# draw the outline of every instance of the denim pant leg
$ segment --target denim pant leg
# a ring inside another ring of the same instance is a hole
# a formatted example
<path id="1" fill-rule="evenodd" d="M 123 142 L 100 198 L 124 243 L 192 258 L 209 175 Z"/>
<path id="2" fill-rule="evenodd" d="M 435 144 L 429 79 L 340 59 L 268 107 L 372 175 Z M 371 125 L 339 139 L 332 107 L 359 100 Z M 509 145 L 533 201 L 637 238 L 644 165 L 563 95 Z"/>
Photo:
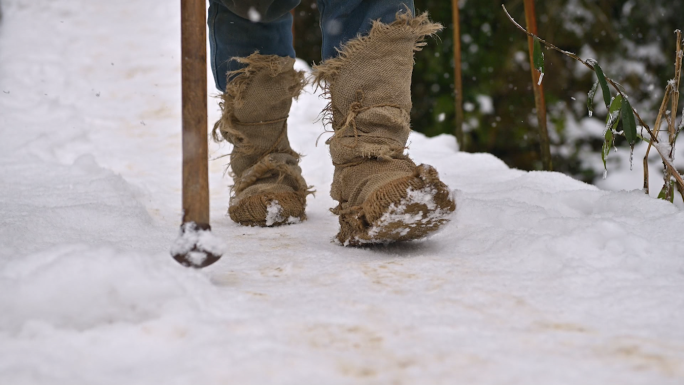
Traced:
<path id="1" fill-rule="evenodd" d="M 207 23 L 209 31 L 211 66 L 216 86 L 221 91 L 225 91 L 227 80 L 227 72 L 240 69 L 245 66 L 231 59 L 235 57 L 245 57 L 257 52 L 264 55 L 274 55 L 295 57 L 295 53 L 292 43 L 292 18 L 290 11 L 299 4 L 300 0 L 210 0 Z"/>
<path id="2" fill-rule="evenodd" d="M 337 56 L 337 50 L 347 41 L 359 35 L 366 35 L 372 27 L 372 21 L 379 20 L 384 23 L 389 24 L 395 20 L 397 12 L 404 12 L 408 10 L 415 14 L 414 4 L 413 0 L 317 0 L 321 17 L 322 45 L 322 56 L 324 60 Z"/>

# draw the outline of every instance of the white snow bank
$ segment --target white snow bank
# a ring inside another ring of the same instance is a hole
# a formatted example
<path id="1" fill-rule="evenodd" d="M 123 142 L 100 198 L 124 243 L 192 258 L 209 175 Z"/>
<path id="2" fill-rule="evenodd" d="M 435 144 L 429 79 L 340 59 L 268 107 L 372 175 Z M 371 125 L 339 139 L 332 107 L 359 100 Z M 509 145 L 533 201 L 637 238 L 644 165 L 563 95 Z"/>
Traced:
<path id="1" fill-rule="evenodd" d="M 11 294 L 0 296 L 0 306 L 5 314 L 0 320 L 0 326 L 6 333 L 21 338 L 31 334 L 31 329 L 57 329 L 74 332 L 106 328 L 122 324 L 140 324 L 166 317 L 200 312 L 204 309 L 197 300 L 216 290 L 204 276 L 167 262 L 167 255 L 150 256 L 123 252 L 107 248 L 93 248 L 83 245 L 67 245 L 52 248 L 43 252 L 26 255 L 5 265 L 0 273 L 0 291 Z"/>
<path id="2" fill-rule="evenodd" d="M 6 161 L 0 169 L 0 188 L 2 192 L 2 211 L 3 221 L 0 226 L 3 236 L 0 252 L 13 258 L 40 250 L 45 247 L 72 242 L 114 246 L 129 248 L 134 239 L 159 240 L 170 238 L 171 234 L 161 234 L 150 227 L 153 221 L 144 205 L 147 197 L 141 189 L 127 182 L 120 176 L 98 165 L 90 154 L 80 156 L 71 165 L 61 165 L 40 161 L 27 156 L 17 156 L 11 163 Z"/>

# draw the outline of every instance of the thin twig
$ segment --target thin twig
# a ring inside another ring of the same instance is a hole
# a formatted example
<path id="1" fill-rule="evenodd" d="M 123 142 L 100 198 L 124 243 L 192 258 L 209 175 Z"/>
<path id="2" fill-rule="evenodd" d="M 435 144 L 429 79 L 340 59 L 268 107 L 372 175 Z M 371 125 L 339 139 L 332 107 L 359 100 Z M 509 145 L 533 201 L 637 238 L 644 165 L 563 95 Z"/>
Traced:
<path id="1" fill-rule="evenodd" d="M 679 185 L 683 188 L 684 188 L 684 180 L 667 156 L 667 155 L 662 153 L 658 146 L 655 146 L 655 147 L 662 159 L 666 167 L 669 168 L 670 172 L 672 172 L 672 176 L 674 176 Z"/>
<path id="2" fill-rule="evenodd" d="M 649 142 L 648 148 L 643 160 L 644 177 L 643 188 L 646 195 L 650 195 L 649 171 L 648 164 L 648 156 L 652 145 L 650 141 Z"/>

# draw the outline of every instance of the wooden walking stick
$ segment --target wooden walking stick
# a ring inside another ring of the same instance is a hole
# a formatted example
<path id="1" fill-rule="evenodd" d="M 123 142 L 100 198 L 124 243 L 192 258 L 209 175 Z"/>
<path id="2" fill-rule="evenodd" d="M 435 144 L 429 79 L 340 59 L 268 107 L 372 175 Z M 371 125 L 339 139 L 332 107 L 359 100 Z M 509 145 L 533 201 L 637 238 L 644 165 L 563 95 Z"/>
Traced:
<path id="1" fill-rule="evenodd" d="M 182 195 L 183 215 L 181 227 L 181 234 L 172 251 L 173 258 L 185 266 L 199 268 L 207 266 L 217 261 L 221 256 L 211 240 L 209 217 L 207 109 L 206 33 L 205 0 L 181 0 L 181 46 L 182 76 L 182 147 L 183 157 L 182 180 Z"/>

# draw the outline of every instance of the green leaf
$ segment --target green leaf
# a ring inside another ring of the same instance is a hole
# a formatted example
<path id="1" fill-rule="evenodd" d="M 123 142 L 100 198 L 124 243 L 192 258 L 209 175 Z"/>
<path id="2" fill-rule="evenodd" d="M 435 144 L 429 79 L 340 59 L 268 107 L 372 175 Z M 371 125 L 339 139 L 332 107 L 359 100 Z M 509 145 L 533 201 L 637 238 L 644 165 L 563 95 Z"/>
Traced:
<path id="1" fill-rule="evenodd" d="M 610 105 L 608 115 L 606 119 L 606 129 L 615 131 L 618 124 L 620 120 L 620 111 L 623 99 L 622 95 L 618 94 L 613 100 Z"/>
<path id="2" fill-rule="evenodd" d="M 589 112 L 589 116 L 593 116 L 593 104 L 594 98 L 598 88 L 598 81 L 593 84 L 593 85 L 591 89 L 588 94 L 587 105 L 587 107 Z"/>
<path id="3" fill-rule="evenodd" d="M 606 119 L 606 127 L 605 140 L 603 144 L 602 153 L 602 158 L 605 170 L 607 170 L 606 159 L 609 154 L 610 150 L 613 146 L 614 137 L 614 133 L 620 121 L 620 110 L 622 103 L 623 99 L 621 95 L 617 95 L 611 102 L 607 118 Z"/>
<path id="4" fill-rule="evenodd" d="M 627 98 L 622 100 L 621 110 L 620 114 L 623 121 L 623 129 L 626 139 L 632 147 L 636 142 L 637 136 L 636 126 L 634 114 L 631 106 Z"/>
<path id="5" fill-rule="evenodd" d="M 607 131 L 605 135 L 605 140 L 603 144 L 602 153 L 602 158 L 604 166 L 604 169 L 607 170 L 606 160 L 613 145 L 613 140 L 614 136 L 612 130 L 607 130 Z"/>
<path id="6" fill-rule="evenodd" d="M 609 113 L 610 114 L 614 113 L 620 109 L 621 107 L 623 98 L 622 95 L 618 94 L 613 100 L 610 104 Z"/>
<path id="7" fill-rule="evenodd" d="M 535 38 L 534 40 L 533 49 L 533 62 L 535 69 L 537 69 L 540 73 L 544 73 L 544 56 L 539 39 Z"/>
<path id="8" fill-rule="evenodd" d="M 610 103 L 611 97 L 607 81 L 601 67 L 594 61 L 593 66 L 598 79 L 598 83 L 599 83 L 601 87 L 606 108 L 608 108 Z"/>

